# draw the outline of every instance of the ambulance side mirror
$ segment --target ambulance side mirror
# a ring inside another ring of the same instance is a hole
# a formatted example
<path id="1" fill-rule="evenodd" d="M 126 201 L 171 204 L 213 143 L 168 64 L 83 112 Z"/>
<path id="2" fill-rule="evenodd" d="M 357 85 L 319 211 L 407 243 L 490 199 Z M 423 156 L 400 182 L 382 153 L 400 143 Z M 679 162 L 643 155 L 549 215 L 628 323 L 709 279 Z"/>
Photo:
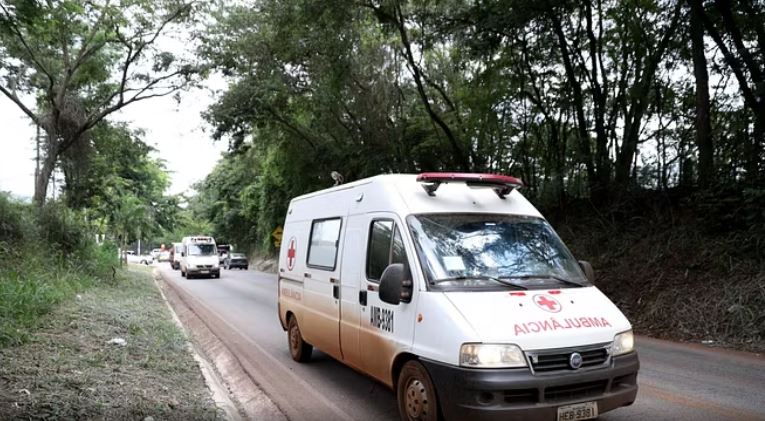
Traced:
<path id="1" fill-rule="evenodd" d="M 589 262 L 581 260 L 580 259 L 579 264 L 581 268 L 584 272 L 587 278 L 590 282 L 594 283 L 595 278 L 594 271 L 592 266 Z"/>
<path id="2" fill-rule="evenodd" d="M 383 272 L 380 281 L 379 292 L 379 296 L 382 301 L 391 304 L 396 305 L 402 302 L 410 302 L 412 296 L 413 284 L 409 270 L 401 263 L 395 263 L 388 266 Z"/>

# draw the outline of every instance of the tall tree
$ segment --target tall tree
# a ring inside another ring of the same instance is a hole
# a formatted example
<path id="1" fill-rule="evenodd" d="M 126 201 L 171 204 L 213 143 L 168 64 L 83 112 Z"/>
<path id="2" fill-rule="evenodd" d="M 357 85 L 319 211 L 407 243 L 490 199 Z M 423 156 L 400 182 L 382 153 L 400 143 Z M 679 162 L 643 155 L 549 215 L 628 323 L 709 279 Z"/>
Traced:
<path id="1" fill-rule="evenodd" d="M 695 104 L 696 108 L 695 125 L 696 132 L 695 139 L 698 150 L 698 182 L 701 187 L 709 187 L 714 171 L 714 164 L 713 160 L 714 152 L 710 114 L 709 79 L 704 41 L 704 27 L 702 21 L 702 17 L 698 8 L 692 8 L 690 12 L 690 23 L 689 27 L 691 42 L 691 50 L 695 83 Z"/>
<path id="2" fill-rule="evenodd" d="M 762 23 L 765 18 L 765 6 L 759 3 L 752 4 L 746 1 L 734 2 L 727 0 L 715 0 L 708 10 L 702 0 L 688 0 L 691 7 L 703 23 L 708 34 L 714 41 L 734 75 L 739 86 L 745 105 L 753 115 L 753 131 L 751 140 L 748 145 L 747 178 L 751 181 L 759 180 L 765 172 L 760 167 L 761 155 L 765 146 L 765 53 L 765 30 Z"/>
<path id="3" fill-rule="evenodd" d="M 34 201 L 40 206 L 45 202 L 49 179 L 62 155 L 79 143 L 88 142 L 88 132 L 109 115 L 133 103 L 156 97 L 170 95 L 187 85 L 197 70 L 190 62 L 163 48 L 158 41 L 162 35 L 173 30 L 175 25 L 190 20 L 195 5 L 181 0 L 133 0 L 116 2 L 104 1 L 51 0 L 43 2 L 20 0 L 2 0 L 0 4 L 0 91 L 13 102 L 37 125 L 47 133 L 41 169 L 35 181 Z"/>

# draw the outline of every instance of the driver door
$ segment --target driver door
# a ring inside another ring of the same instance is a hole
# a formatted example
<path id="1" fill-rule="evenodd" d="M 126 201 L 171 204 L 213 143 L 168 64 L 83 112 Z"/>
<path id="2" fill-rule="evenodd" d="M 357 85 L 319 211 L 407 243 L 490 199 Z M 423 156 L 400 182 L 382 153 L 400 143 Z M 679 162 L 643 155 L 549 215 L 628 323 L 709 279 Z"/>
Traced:
<path id="1" fill-rule="evenodd" d="M 410 302 L 393 305 L 383 302 L 379 297 L 379 287 L 380 277 L 387 266 L 392 263 L 402 263 L 411 268 L 410 256 L 414 255 L 411 247 L 406 247 L 404 226 L 395 214 L 385 213 L 367 214 L 367 237 L 365 266 L 360 287 L 360 312 L 359 347 L 362 366 L 369 374 L 390 385 L 392 380 L 390 372 L 394 357 L 402 350 L 410 348 L 413 340 L 414 321 L 416 316 L 416 290 Z"/>

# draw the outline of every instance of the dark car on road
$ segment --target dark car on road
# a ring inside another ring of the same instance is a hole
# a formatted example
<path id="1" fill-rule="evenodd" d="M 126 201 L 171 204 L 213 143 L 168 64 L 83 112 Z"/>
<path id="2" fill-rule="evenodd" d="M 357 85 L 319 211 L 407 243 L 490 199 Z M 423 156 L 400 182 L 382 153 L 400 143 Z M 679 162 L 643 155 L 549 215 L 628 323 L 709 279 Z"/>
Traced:
<path id="1" fill-rule="evenodd" d="M 224 267 L 227 269 L 238 268 L 247 270 L 249 266 L 248 259 L 244 254 L 240 253 L 229 253 L 227 257 L 225 258 L 224 263 Z"/>

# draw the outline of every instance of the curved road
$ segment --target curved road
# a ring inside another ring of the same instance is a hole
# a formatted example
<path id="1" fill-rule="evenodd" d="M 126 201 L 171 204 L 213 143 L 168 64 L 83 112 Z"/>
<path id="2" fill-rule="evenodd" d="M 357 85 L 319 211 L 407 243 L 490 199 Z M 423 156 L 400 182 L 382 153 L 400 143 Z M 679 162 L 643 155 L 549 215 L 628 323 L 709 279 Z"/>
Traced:
<path id="1" fill-rule="evenodd" d="M 223 271 L 220 279 L 185 279 L 163 262 L 158 266 L 164 278 L 233 352 L 245 369 L 290 420 L 398 420 L 394 394 L 382 385 L 358 373 L 316 350 L 310 363 L 302 365 L 291 360 L 287 346 L 287 340 L 278 320 L 276 304 L 276 275 L 251 271 Z M 726 351 L 639 337 L 637 343 L 641 364 L 639 378 L 640 390 L 636 404 L 602 415 L 601 420 L 765 420 L 765 357 L 732 351 Z"/>

